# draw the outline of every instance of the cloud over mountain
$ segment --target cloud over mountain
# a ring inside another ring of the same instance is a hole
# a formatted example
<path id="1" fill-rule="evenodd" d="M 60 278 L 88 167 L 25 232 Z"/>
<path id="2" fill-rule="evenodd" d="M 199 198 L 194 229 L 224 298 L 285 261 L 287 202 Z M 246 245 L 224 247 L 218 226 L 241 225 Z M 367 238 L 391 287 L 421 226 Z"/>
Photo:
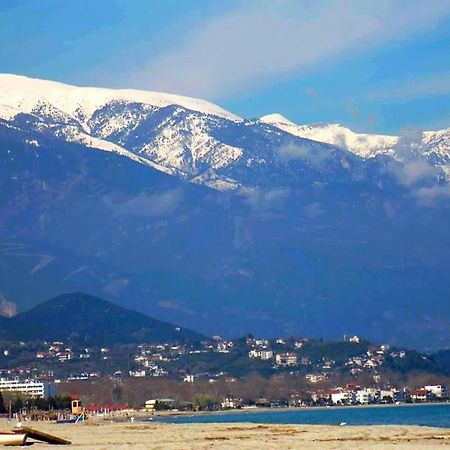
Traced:
<path id="1" fill-rule="evenodd" d="M 155 89 L 211 98 L 217 98 L 251 89 L 257 89 L 260 85 L 270 82 L 275 76 L 286 75 L 299 70 L 308 70 L 320 64 L 326 64 L 338 57 L 356 52 L 394 40 L 404 38 L 414 31 L 426 29 L 450 12 L 450 5 L 447 1 L 433 0 L 425 3 L 418 0 L 382 0 L 375 2 L 345 1 L 265 1 L 241 2 L 234 10 L 213 18 L 181 38 L 172 48 L 151 60 L 147 68 L 134 76 L 138 83 Z"/>

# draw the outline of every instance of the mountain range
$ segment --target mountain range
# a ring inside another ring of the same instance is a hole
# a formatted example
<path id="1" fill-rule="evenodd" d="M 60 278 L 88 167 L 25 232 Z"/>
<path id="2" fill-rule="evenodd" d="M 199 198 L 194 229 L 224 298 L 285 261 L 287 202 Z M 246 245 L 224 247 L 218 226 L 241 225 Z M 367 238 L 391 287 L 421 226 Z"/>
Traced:
<path id="1" fill-rule="evenodd" d="M 3 304 L 25 309 L 35 305 L 41 298 L 76 290 L 104 296 L 131 308 L 211 334 L 238 336 L 250 332 L 267 336 L 294 334 L 333 337 L 355 332 L 375 341 L 384 341 L 426 349 L 447 348 L 450 336 L 449 284 L 449 205 L 450 129 L 424 133 L 410 128 L 401 137 L 358 134 L 337 124 L 296 125 L 277 113 L 250 121 L 203 100 L 151 92 L 76 87 L 13 75 L 0 75 L 0 282 Z"/>
<path id="2" fill-rule="evenodd" d="M 279 114 L 272 114 L 261 117 L 260 121 L 274 126 L 291 134 L 299 137 L 321 142 L 344 148 L 363 158 L 372 158 L 383 155 L 388 156 L 396 160 L 407 161 L 413 158 L 422 158 L 439 167 L 448 177 L 450 173 L 450 128 L 444 130 L 423 132 L 413 127 L 407 127 L 402 136 L 394 136 L 358 133 L 339 124 L 331 124 L 323 123 L 304 125 L 297 125 Z"/>

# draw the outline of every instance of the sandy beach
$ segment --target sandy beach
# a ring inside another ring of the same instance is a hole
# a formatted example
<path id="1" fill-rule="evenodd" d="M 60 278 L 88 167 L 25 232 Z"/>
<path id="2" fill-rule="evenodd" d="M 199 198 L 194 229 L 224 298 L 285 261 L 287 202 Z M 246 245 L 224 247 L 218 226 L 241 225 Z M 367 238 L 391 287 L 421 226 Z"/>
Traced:
<path id="1" fill-rule="evenodd" d="M 430 449 L 450 447 L 450 430 L 435 428 L 411 426 L 343 426 L 231 424 L 187 424 L 88 422 L 76 425 L 70 424 L 59 425 L 45 422 L 27 422 L 26 425 L 73 441 L 70 448 L 91 450 L 122 449 L 182 450 L 197 449 L 246 449 L 250 450 L 271 449 L 299 449 L 303 448 L 314 449 L 392 449 L 395 444 L 395 449 Z M 38 450 L 53 449 L 56 447 L 38 442 L 32 446 Z M 7 421 L 1 421 L 0 429 L 8 430 Z"/>

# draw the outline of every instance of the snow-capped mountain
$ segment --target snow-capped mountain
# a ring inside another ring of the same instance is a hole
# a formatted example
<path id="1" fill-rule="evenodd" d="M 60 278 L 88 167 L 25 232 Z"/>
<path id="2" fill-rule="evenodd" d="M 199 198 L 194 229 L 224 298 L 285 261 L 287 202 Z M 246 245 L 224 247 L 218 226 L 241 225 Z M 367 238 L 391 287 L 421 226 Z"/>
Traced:
<path id="1" fill-rule="evenodd" d="M 298 126 L 277 113 L 257 120 L 246 120 L 207 101 L 169 94 L 143 91 L 69 86 L 61 83 L 0 73 L 0 119 L 21 129 L 30 130 L 70 142 L 79 143 L 91 148 L 119 154 L 136 162 L 188 181 L 221 190 L 238 190 L 244 192 L 257 188 L 268 188 L 308 183 L 354 181 L 356 172 L 359 179 L 372 180 L 379 184 L 381 173 L 377 162 L 369 162 L 373 157 L 381 154 L 400 161 L 399 137 L 359 134 L 337 124 Z M 449 175 L 450 153 L 449 148 L 450 130 L 423 133 L 421 145 L 422 155 Z"/>
<path id="2" fill-rule="evenodd" d="M 398 137 L 392 136 L 363 134 L 359 134 L 339 124 L 330 124 L 322 123 L 306 125 L 298 125 L 292 122 L 280 114 L 271 114 L 259 118 L 263 122 L 272 125 L 289 133 L 296 136 L 327 143 L 347 149 L 361 157 L 372 157 L 380 153 L 386 153 L 390 151 L 397 141 Z"/>
<path id="3" fill-rule="evenodd" d="M 323 181 L 332 171 L 334 180 L 342 180 L 348 178 L 354 166 L 359 166 L 360 162 L 347 151 L 328 145 L 301 138 L 294 138 L 288 133 L 258 121 L 245 120 L 206 101 L 167 94 L 141 91 L 73 87 L 64 84 L 12 75 L 0 75 L 0 118 L 17 127 L 56 137 L 69 142 L 77 142 L 89 147 L 120 154 L 164 172 L 198 184 L 203 184 L 220 190 L 252 188 L 294 181 L 300 177 L 304 181 Z"/>
<path id="4" fill-rule="evenodd" d="M 450 219 L 450 189 L 430 164 L 443 165 L 430 156 L 448 152 L 448 133 L 444 131 L 397 140 L 370 139 L 387 150 L 374 158 L 347 150 L 339 141 L 319 142 L 315 135 L 295 136 L 296 125 L 283 120 L 245 120 L 201 100 L 145 92 L 80 88 L 4 74 L 0 80 L 0 301 L 15 302 L 20 311 L 62 292 L 83 291 L 108 298 L 161 319 L 195 327 L 206 333 L 239 336 L 252 332 L 262 335 L 306 335 L 330 337 L 352 332 L 377 340 L 437 348 L 448 345 L 450 325 L 446 312 L 450 292 L 448 238 Z M 405 149 L 420 158 L 404 166 L 399 159 Z M 419 159 L 429 151 L 426 163 Z M 391 148 L 400 153 L 389 157 Z"/>
<path id="5" fill-rule="evenodd" d="M 234 122 L 241 121 L 239 117 L 203 100 L 169 94 L 146 91 L 77 87 L 55 82 L 7 74 L 0 74 L 0 118 L 24 127 L 55 136 L 70 142 L 77 142 L 93 148 L 118 153 L 141 163 L 147 164 L 158 170 L 171 174 L 176 174 L 178 170 L 185 170 L 183 145 L 173 140 L 168 142 L 164 135 L 170 134 L 164 124 L 160 124 L 164 129 L 154 146 L 134 146 L 134 153 L 121 146 L 119 142 L 132 133 L 136 136 L 136 130 L 149 116 L 170 107 L 175 115 L 183 111 L 188 111 L 195 115 L 224 119 Z M 191 143 L 193 158 L 200 154 L 200 158 L 207 153 L 210 159 L 214 159 L 211 155 L 215 143 L 210 139 L 204 137 L 200 129 Z M 203 147 L 203 153 L 196 151 L 197 147 Z M 228 149 L 219 147 L 223 153 L 227 153 Z"/>
<path id="6" fill-rule="evenodd" d="M 57 82 L 31 78 L 10 74 L 0 74 L 0 113 L 3 118 L 11 118 L 20 113 L 30 113 L 42 106 L 52 106 L 67 115 L 77 119 L 86 126 L 86 130 L 89 131 L 88 120 L 93 114 L 103 106 L 112 102 L 139 103 L 159 108 L 171 105 L 178 105 L 187 109 L 239 121 L 239 117 L 209 102 L 199 99 L 157 92 L 123 89 L 111 89 L 87 87 L 77 87 Z"/>
<path id="7" fill-rule="evenodd" d="M 274 126 L 295 136 L 326 143 L 346 149 L 363 158 L 372 158 L 378 155 L 384 155 L 401 160 L 405 156 L 402 152 L 402 137 L 395 136 L 357 133 L 339 124 L 333 124 L 321 123 L 305 125 L 298 125 L 279 114 L 275 113 L 260 117 L 261 122 Z M 426 131 L 422 133 L 417 130 L 411 130 L 406 137 L 407 141 L 416 146 L 418 153 L 430 160 L 435 164 L 442 166 L 444 170 L 449 170 L 445 166 L 450 164 L 450 128 L 438 131 Z"/>

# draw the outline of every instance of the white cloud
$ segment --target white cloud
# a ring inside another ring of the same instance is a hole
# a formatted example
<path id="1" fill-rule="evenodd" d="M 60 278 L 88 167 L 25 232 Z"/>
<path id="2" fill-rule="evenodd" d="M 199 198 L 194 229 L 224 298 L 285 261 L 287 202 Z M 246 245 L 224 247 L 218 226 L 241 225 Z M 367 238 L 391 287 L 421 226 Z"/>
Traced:
<path id="1" fill-rule="evenodd" d="M 392 172 L 396 175 L 400 183 L 406 186 L 412 186 L 428 178 L 436 177 L 442 172 L 437 167 L 431 164 L 423 158 L 423 141 L 423 132 L 417 128 L 412 126 L 407 126 L 402 132 L 393 148 L 394 152 L 399 156 L 400 164 L 395 163 L 391 168 Z"/>
<path id="2" fill-rule="evenodd" d="M 369 100 L 392 99 L 411 99 L 435 96 L 450 95 L 450 73 L 441 73 L 419 79 L 412 80 L 402 84 L 385 88 L 368 93 L 367 97 Z"/>
<path id="3" fill-rule="evenodd" d="M 263 83 L 269 82 L 278 76 L 300 71 L 324 63 L 328 63 L 334 59 L 396 39 L 401 39 L 420 29 L 425 29 L 450 12 L 450 3 L 446 0 L 379 0 L 375 2 L 355 0 L 323 0 L 283 1 L 262 0 L 257 1 L 243 1 L 233 10 L 220 17 L 213 18 L 187 35 L 180 36 L 174 47 L 167 52 L 158 56 L 140 73 L 136 75 L 136 83 L 146 88 L 211 98 L 216 98 L 254 88 Z"/>
<path id="4" fill-rule="evenodd" d="M 173 213 L 181 204 L 183 197 L 182 191 L 177 189 L 167 191 L 151 193 L 143 191 L 136 195 L 123 199 L 116 199 L 106 195 L 103 200 L 106 205 L 112 208 L 116 214 L 127 215 L 141 217 L 155 217 L 167 215 Z"/>
<path id="5" fill-rule="evenodd" d="M 290 195 L 290 191 L 287 189 L 281 188 L 278 188 L 265 191 L 261 190 L 257 190 L 248 195 L 247 202 L 253 210 L 261 212 L 264 211 L 274 210 L 282 208 L 284 206 Z"/>
<path id="6" fill-rule="evenodd" d="M 18 313 L 17 312 L 16 304 L 12 301 L 8 301 L 5 296 L 1 293 L 0 294 L 0 316 L 6 317 L 9 318 L 14 316 Z"/>
<path id="7" fill-rule="evenodd" d="M 440 174 L 440 170 L 438 168 L 424 160 L 415 160 L 404 163 L 400 170 L 398 174 L 400 180 L 404 185 L 409 186 L 413 185 L 424 179 L 436 176 Z"/>
<path id="8" fill-rule="evenodd" d="M 110 281 L 105 285 L 103 286 L 102 291 L 106 293 L 111 295 L 116 296 L 120 295 L 123 290 L 130 284 L 130 280 L 126 278 L 117 278 Z"/>
<path id="9" fill-rule="evenodd" d="M 303 210 L 308 218 L 314 219 L 315 218 L 323 214 L 324 212 L 323 208 L 319 202 L 314 202 L 304 207 Z"/>
<path id="10" fill-rule="evenodd" d="M 450 184 L 442 184 L 440 185 L 434 185 L 430 187 L 423 187 L 416 190 L 414 194 L 418 201 L 420 205 L 430 207 L 436 206 L 441 207 L 443 200 L 447 202 L 450 198 Z"/>
<path id="11" fill-rule="evenodd" d="M 319 168 L 330 158 L 330 154 L 325 151 L 318 146 L 311 147 L 299 145 L 291 143 L 278 148 L 278 156 L 281 162 L 286 163 L 297 160 L 308 162 L 311 166 L 315 168 Z"/>

